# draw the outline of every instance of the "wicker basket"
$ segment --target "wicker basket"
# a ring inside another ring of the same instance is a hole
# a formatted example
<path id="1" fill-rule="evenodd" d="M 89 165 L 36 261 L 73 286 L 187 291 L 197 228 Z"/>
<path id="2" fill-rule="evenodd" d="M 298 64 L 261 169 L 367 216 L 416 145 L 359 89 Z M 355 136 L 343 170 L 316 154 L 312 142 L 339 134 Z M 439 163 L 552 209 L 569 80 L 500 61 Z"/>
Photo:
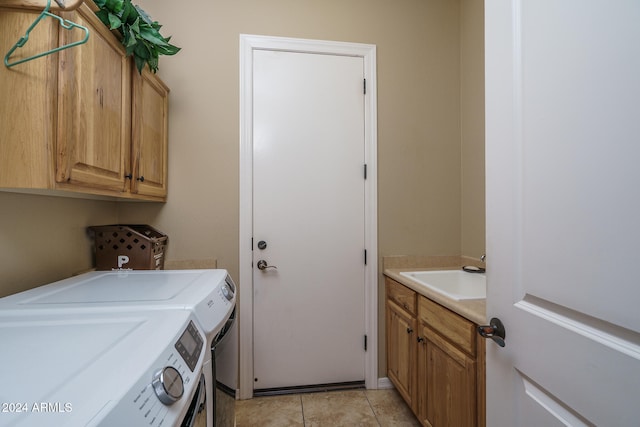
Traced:
<path id="1" fill-rule="evenodd" d="M 97 270 L 159 270 L 164 269 L 164 254 L 167 242 L 167 236 L 155 229 L 147 225 L 105 225 L 101 226 L 92 226 L 88 228 L 94 232 L 95 244 L 95 261 Z"/>

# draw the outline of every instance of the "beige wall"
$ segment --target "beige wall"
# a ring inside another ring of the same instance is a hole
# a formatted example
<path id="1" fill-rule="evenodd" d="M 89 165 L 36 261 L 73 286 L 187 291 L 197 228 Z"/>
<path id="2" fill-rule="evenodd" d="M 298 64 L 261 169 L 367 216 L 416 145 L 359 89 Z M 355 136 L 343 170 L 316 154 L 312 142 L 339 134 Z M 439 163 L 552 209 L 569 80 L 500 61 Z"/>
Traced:
<path id="1" fill-rule="evenodd" d="M 407 0 L 400 2 L 358 0 L 346 2 L 336 0 L 319 2 L 279 1 L 193 1 L 186 7 L 177 8 L 176 3 L 166 0 L 146 0 L 138 3 L 164 25 L 164 35 L 173 35 L 172 41 L 184 49 L 174 58 L 161 58 L 160 75 L 171 88 L 169 202 L 164 206 L 121 205 L 121 221 L 142 221 L 151 216 L 157 221 L 155 225 L 170 236 L 168 258 L 212 257 L 238 277 L 239 56 L 239 33 L 372 43 L 378 46 L 379 248 L 380 255 L 404 253 L 421 254 L 460 254 L 461 230 L 460 62 L 459 3 L 451 0 Z"/>
<path id="2" fill-rule="evenodd" d="M 67 277 L 92 267 L 92 243 L 86 231 L 87 226 L 91 225 L 117 222 L 117 208 L 115 203 L 111 202 L 9 193 L 0 192 L 0 296 L 4 296 Z"/>
<path id="3" fill-rule="evenodd" d="M 282 0 L 269 1 L 243 0 L 234 1 L 198 0 L 189 3 L 189 7 L 176 7 L 176 3 L 168 0 L 143 0 L 139 4 L 164 25 L 163 29 L 182 50 L 175 58 L 161 58 L 160 75 L 171 88 L 169 201 L 165 207 L 128 205 L 120 209 L 121 221 L 140 221 L 153 214 L 158 222 L 154 224 L 170 236 L 168 258 L 217 257 L 219 266 L 230 270 L 233 277 L 238 278 L 239 51 L 239 33 L 371 43 L 377 45 L 378 104 L 379 254 L 457 255 L 461 253 L 462 175 L 461 171 L 460 80 L 460 3 L 452 0 L 407 0 L 392 2 L 385 0 L 332 0 L 317 2 Z M 380 372 L 384 377 L 384 318 L 380 315 Z M 380 295 L 384 295 L 381 280 Z M 380 313 L 384 312 L 381 298 Z"/>
<path id="4" fill-rule="evenodd" d="M 461 124 L 461 163 L 462 179 L 461 254 L 469 257 L 478 258 L 485 253 L 485 192 L 484 143 L 484 1 L 472 0 L 461 0 Z"/>
<path id="5" fill-rule="evenodd" d="M 430 255 L 459 255 L 468 249 L 471 256 L 478 256 L 484 245 L 484 226 L 477 199 L 483 193 L 483 171 L 474 160 L 482 142 L 476 108 L 482 109 L 476 85 L 481 85 L 475 70 L 481 70 L 477 53 L 478 7 L 473 0 L 379 0 L 323 1 L 195 0 L 185 4 L 167 0 L 141 0 L 136 2 L 163 24 L 163 35 L 173 35 L 173 42 L 184 49 L 175 57 L 161 57 L 159 74 L 170 87 L 169 197 L 166 204 L 100 202 L 0 193 L 2 218 L 0 248 L 2 273 L 0 289 L 3 294 L 57 279 L 90 265 L 90 248 L 84 229 L 86 225 L 116 222 L 148 223 L 169 235 L 167 259 L 193 259 L 216 258 L 220 268 L 227 268 L 234 278 L 238 278 L 239 120 L 239 33 L 370 43 L 377 45 L 378 115 L 379 255 L 411 254 Z M 380 301 L 380 376 L 385 376 L 383 305 Z M 469 31 L 460 31 L 460 24 L 471 26 Z M 41 238 L 53 246 L 43 249 Z M 36 259 L 31 263 L 24 262 L 25 255 Z M 23 217 L 23 210 L 31 211 L 30 217 Z"/>

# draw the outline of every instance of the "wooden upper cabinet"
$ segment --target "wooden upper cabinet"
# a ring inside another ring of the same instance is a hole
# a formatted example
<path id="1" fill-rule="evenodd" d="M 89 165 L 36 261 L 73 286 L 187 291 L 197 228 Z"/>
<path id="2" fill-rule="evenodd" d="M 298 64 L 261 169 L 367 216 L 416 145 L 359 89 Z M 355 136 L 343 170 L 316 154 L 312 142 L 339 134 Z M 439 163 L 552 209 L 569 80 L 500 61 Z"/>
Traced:
<path id="1" fill-rule="evenodd" d="M 50 125 L 56 117 L 57 59 L 56 55 L 51 55 L 9 68 L 0 63 L 0 146 L 0 186 L 7 188 L 51 188 L 54 169 L 52 154 L 55 141 L 55 129 Z M 31 11 L 4 10 L 0 8 L 0 51 L 3 57 L 12 47 L 37 17 L 39 13 Z M 27 44 L 12 55 L 9 61 L 14 62 L 22 58 L 52 49 L 58 45 L 58 24 L 52 20 L 43 20 L 31 33 Z"/>
<path id="2" fill-rule="evenodd" d="M 47 0 L 2 0 L 2 6 L 7 8 L 12 7 L 30 9 L 40 12 L 47 6 Z M 74 10 L 80 6 L 81 6 L 84 0 L 66 0 L 62 2 L 65 11 Z M 58 5 L 56 1 L 50 1 L 50 11 L 57 12 L 63 9 Z"/>
<path id="3" fill-rule="evenodd" d="M 62 17 L 87 27 L 91 33 L 87 43 L 7 68 L 0 64 L 0 164 L 0 189 L 43 192 L 61 191 L 129 199 L 165 201 L 167 192 L 167 153 L 168 89 L 157 76 L 145 70 L 141 77 L 118 39 L 95 15 L 97 8 L 93 2 L 87 0 L 74 11 L 58 13 Z M 43 19 L 34 29 L 24 47 L 15 51 L 10 62 L 49 50 L 78 40 L 84 36 L 81 30 L 64 30 L 55 19 Z M 0 51 L 7 52 L 37 18 L 39 12 L 31 10 L 5 9 L 0 4 Z"/>
<path id="4" fill-rule="evenodd" d="M 167 157 L 168 135 L 168 100 L 169 88 L 154 74 L 144 68 L 141 76 L 132 64 L 133 85 L 132 122 L 133 135 L 132 142 L 133 174 L 131 191 L 137 194 L 161 197 L 166 197 L 167 191 Z"/>
<path id="5" fill-rule="evenodd" d="M 125 51 L 121 44 L 101 22 L 87 4 L 83 4 L 77 11 L 60 15 L 90 29 L 91 34 L 86 45 L 61 51 L 59 61 L 58 134 L 56 152 L 57 158 L 56 183 L 88 186 L 120 192 L 125 192 L 129 183 L 126 177 L 130 171 L 131 121 L 131 59 L 125 56 Z M 60 44 L 67 44 L 77 40 L 79 32 L 62 30 L 60 34 Z"/>

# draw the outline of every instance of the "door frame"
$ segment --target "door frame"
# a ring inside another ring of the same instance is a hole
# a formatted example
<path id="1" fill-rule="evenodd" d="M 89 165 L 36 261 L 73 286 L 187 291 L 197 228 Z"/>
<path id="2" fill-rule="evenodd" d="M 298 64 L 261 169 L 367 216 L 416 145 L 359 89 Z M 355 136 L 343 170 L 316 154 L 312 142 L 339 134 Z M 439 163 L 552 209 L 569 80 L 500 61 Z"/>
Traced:
<path id="1" fill-rule="evenodd" d="M 253 208 L 253 50 L 268 50 L 362 57 L 364 62 L 364 76 L 366 80 L 366 95 L 364 99 L 365 143 L 365 162 L 367 166 L 367 178 L 365 182 L 365 248 L 367 252 L 367 263 L 365 267 L 365 331 L 368 349 L 365 354 L 365 385 L 367 389 L 378 389 L 378 259 L 377 236 L 377 113 L 376 46 L 367 44 L 277 37 L 240 34 L 240 171 L 239 184 L 240 188 L 239 211 L 239 330 L 239 399 L 253 398 L 253 268 L 252 264 Z"/>

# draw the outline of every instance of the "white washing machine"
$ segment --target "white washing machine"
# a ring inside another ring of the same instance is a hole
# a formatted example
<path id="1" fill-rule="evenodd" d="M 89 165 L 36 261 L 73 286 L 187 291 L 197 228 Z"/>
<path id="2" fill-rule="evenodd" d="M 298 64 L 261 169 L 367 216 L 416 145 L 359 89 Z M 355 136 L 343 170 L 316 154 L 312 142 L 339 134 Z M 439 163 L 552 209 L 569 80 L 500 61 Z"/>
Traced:
<path id="1" fill-rule="evenodd" d="M 206 426 L 214 425 L 213 392 L 216 374 L 212 371 L 211 346 L 225 327 L 235 308 L 235 285 L 225 270 L 109 271 L 88 273 L 0 299 L 0 340 L 3 344 L 3 363 L 0 374 L 10 384 L 20 383 L 19 387 L 0 392 L 1 401 L 12 406 L 0 409 L 0 425 L 36 425 L 41 425 L 58 408 L 63 416 L 50 425 L 141 425 L 174 426 L 186 425 L 206 413 Z M 174 402 L 170 386 L 180 388 L 180 383 L 184 391 Z M 34 412 L 34 404 L 50 405 L 51 411 Z M 31 365 L 36 367 L 37 375 L 29 375 Z M 145 415 L 144 421 L 137 419 L 142 410 Z M 96 412 L 99 401 L 104 405 Z M 68 403 L 72 410 L 64 412 Z"/>

